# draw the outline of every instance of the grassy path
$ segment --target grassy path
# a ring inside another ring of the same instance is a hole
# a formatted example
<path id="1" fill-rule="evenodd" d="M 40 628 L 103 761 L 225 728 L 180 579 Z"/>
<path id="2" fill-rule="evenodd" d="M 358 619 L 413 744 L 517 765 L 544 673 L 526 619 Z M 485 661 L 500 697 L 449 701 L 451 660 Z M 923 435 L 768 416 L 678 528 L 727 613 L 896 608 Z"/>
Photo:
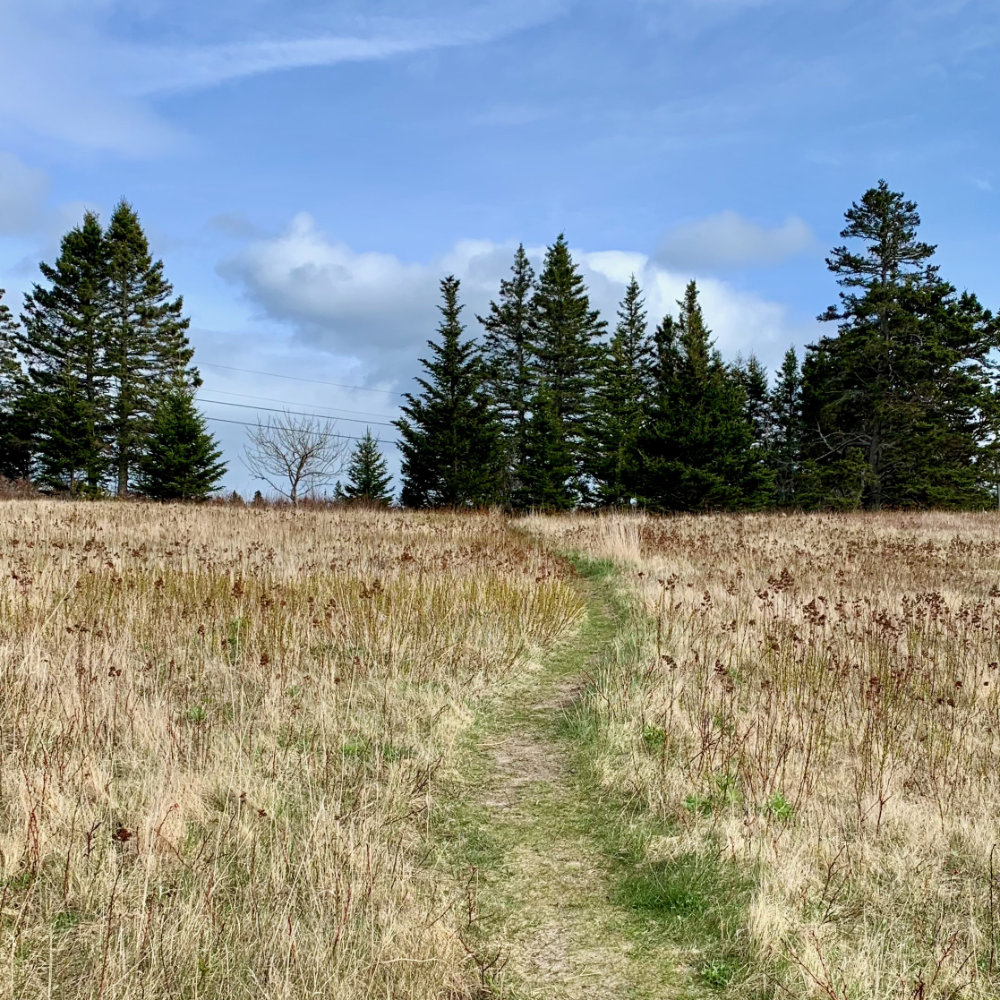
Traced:
<path id="1" fill-rule="evenodd" d="M 677 929 L 658 907 L 643 906 L 641 879 L 636 896 L 635 862 L 641 863 L 650 820 L 626 816 L 621 805 L 607 801 L 592 777 L 583 717 L 578 703 L 589 676 L 606 657 L 615 655 L 616 640 L 628 623 L 608 577 L 608 566 L 584 565 L 579 583 L 587 602 L 588 615 L 577 636 L 554 653 L 520 687 L 478 720 L 466 750 L 462 777 L 434 818 L 453 871 L 470 882 L 469 925 L 463 940 L 481 968 L 485 996 L 522 1000 L 641 1000 L 701 995 L 691 973 L 692 950 L 676 944 Z"/>

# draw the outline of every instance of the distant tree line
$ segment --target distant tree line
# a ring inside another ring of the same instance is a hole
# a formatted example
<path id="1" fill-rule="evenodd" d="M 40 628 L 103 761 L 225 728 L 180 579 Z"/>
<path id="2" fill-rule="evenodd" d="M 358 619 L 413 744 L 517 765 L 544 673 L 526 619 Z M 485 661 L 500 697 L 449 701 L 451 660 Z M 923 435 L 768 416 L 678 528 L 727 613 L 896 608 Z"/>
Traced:
<path id="1" fill-rule="evenodd" d="M 521 245 L 496 299 L 479 321 L 485 333 L 480 342 L 465 336 L 457 278 L 443 279 L 440 326 L 399 421 L 404 506 L 422 508 L 500 504 L 517 510 L 636 505 L 654 511 L 801 509 L 980 508 L 988 504 L 1000 474 L 995 350 L 1000 344 L 1000 322 L 969 292 L 958 293 L 933 264 L 935 247 L 919 241 L 917 206 L 882 181 L 848 209 L 842 240 L 826 261 L 840 286 L 839 302 L 818 317 L 835 328 L 806 349 L 802 363 L 790 348 L 773 382 L 755 356 L 726 362 L 715 347 L 693 280 L 672 313 L 651 330 L 641 290 L 634 276 L 627 287 L 609 337 L 562 235 L 549 247 L 537 277 Z"/>
<path id="2" fill-rule="evenodd" d="M 164 276 L 162 261 L 152 259 L 145 233 L 133 208 L 124 200 L 116 207 L 106 230 L 92 211 L 63 237 L 56 262 L 40 264 L 42 278 L 26 296 L 19 323 L 0 297 L 0 475 L 10 479 L 30 479 L 42 489 L 78 497 L 136 494 L 158 499 L 199 499 L 214 490 L 225 471 L 221 454 L 194 403 L 193 393 L 201 383 L 187 336 L 189 321 L 183 314 L 183 303 Z"/>
<path id="3" fill-rule="evenodd" d="M 481 339 L 467 337 L 458 278 L 442 280 L 439 328 L 397 424 L 402 462 L 401 504 L 414 508 L 501 506 L 515 510 L 561 510 L 635 505 L 653 511 L 800 509 L 982 508 L 1000 481 L 1000 411 L 996 363 L 1000 323 L 969 291 L 960 293 L 938 273 L 934 247 L 919 240 L 917 206 L 882 181 L 848 209 L 842 240 L 826 261 L 840 286 L 839 302 L 819 316 L 832 327 L 799 358 L 791 348 L 773 379 L 754 356 L 726 361 L 716 348 L 693 280 L 674 310 L 652 327 L 637 279 L 627 284 L 612 329 L 593 306 L 563 235 L 549 247 L 537 275 L 522 245 L 483 317 Z M 159 499 L 201 499 L 216 489 L 226 469 L 193 399 L 200 380 L 187 334 L 189 323 L 131 205 L 121 201 L 105 228 L 92 212 L 62 238 L 58 259 L 44 264 L 18 319 L 0 298 L 0 476 L 71 496 L 138 495 Z M 391 501 L 389 469 L 370 431 L 347 457 L 338 434 L 291 422 L 288 441 L 264 424 L 250 449 L 259 479 L 289 484 L 285 495 L 294 503 L 347 469 L 334 494 L 338 500 L 385 505 Z"/>

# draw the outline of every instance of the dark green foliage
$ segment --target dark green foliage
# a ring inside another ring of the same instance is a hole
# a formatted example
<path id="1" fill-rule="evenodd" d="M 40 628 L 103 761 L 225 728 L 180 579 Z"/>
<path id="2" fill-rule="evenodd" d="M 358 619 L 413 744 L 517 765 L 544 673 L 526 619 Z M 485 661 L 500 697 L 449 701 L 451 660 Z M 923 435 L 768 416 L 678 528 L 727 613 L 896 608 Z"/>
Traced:
<path id="1" fill-rule="evenodd" d="M 5 291 L 0 287 L 0 406 L 7 408 L 11 403 L 21 371 L 20 365 L 17 358 L 15 337 L 18 332 L 18 326 L 9 308 L 3 300 Z"/>
<path id="2" fill-rule="evenodd" d="M 14 464 L 21 470 L 30 466 L 40 484 L 76 495 L 98 495 L 113 472 L 119 494 L 127 493 L 132 475 L 145 452 L 155 410 L 169 394 L 201 384 L 196 371 L 188 367 L 193 353 L 187 339 L 181 299 L 171 299 L 172 288 L 164 279 L 162 262 L 153 262 L 137 216 L 126 202 L 119 203 L 106 233 L 93 213 L 87 212 L 82 223 L 64 236 L 56 263 L 39 265 L 44 281 L 36 284 L 26 298 L 21 332 L 11 333 L 26 370 L 17 380 L 16 405 L 4 413 L 9 428 L 3 432 L 3 455 L 17 454 Z"/>
<path id="3" fill-rule="evenodd" d="M 752 472 L 748 471 L 746 505 L 752 509 L 763 509 L 774 505 L 775 498 L 774 439 L 775 429 L 766 369 L 753 354 L 746 362 L 738 362 L 733 371 L 744 392 L 744 417 L 750 428 L 752 436 L 751 457 Z"/>
<path id="4" fill-rule="evenodd" d="M 984 415 L 991 405 L 988 355 L 1000 342 L 997 322 L 971 294 L 957 295 L 954 287 L 940 278 L 932 259 L 935 248 L 916 239 L 919 222 L 916 205 L 882 181 L 848 211 L 842 237 L 853 244 L 836 247 L 827 262 L 841 286 L 840 301 L 819 318 L 838 324 L 838 333 L 810 347 L 803 368 L 803 412 L 809 438 L 806 465 L 809 503 L 820 506 L 862 506 L 868 508 L 919 506 L 970 507 L 985 503 L 974 460 L 991 429 Z"/>
<path id="5" fill-rule="evenodd" d="M 503 443 L 505 447 L 508 483 L 507 490 L 511 494 L 517 489 L 520 465 L 523 460 L 529 408 L 534 389 L 533 356 L 537 322 L 534 300 L 535 274 L 521 243 L 516 251 L 510 278 L 500 282 L 499 302 L 491 302 L 487 316 L 477 318 L 486 331 L 482 346 L 486 387 L 494 402 L 501 422 Z"/>
<path id="6" fill-rule="evenodd" d="M 597 341 L 606 325 L 591 308 L 585 284 L 574 263 L 564 236 L 560 235 L 554 244 L 548 248 L 534 299 L 537 318 L 536 361 L 539 379 L 545 382 L 552 397 L 554 410 L 575 467 L 577 492 L 584 497 L 587 493 L 588 458 L 587 453 L 588 427 L 591 419 L 594 382 L 600 355 Z"/>
<path id="7" fill-rule="evenodd" d="M 37 457 L 38 479 L 43 485 L 73 493 L 96 493 L 100 488 L 108 466 L 109 377 L 105 318 L 109 307 L 108 255 L 98 217 L 88 211 L 81 225 L 64 235 L 56 265 L 39 264 L 47 285 L 36 284 L 26 298 L 22 329 L 16 343 L 28 367 L 23 402 L 31 423 Z"/>
<path id="8" fill-rule="evenodd" d="M 24 479 L 30 475 L 31 446 L 31 427 L 25 408 L 26 381 L 17 354 L 18 325 L 7 305 L 3 302 L 4 290 L 0 288 L 0 476 L 9 479 Z"/>
<path id="9" fill-rule="evenodd" d="M 762 449 L 769 448 L 773 434 L 773 417 L 771 409 L 767 372 L 756 356 L 751 355 L 747 361 L 737 361 L 735 372 L 743 388 L 745 400 L 745 414 L 752 431 L 755 445 Z"/>
<path id="10" fill-rule="evenodd" d="M 640 287 L 633 274 L 627 287 L 618 314 L 618 323 L 611 341 L 601 355 L 594 401 L 591 438 L 594 476 L 597 482 L 597 498 L 605 505 L 626 505 L 635 494 L 640 482 L 639 440 L 645 412 L 653 394 L 654 378 L 654 345 L 647 329 L 647 317 Z"/>
<path id="11" fill-rule="evenodd" d="M 770 455 L 771 466 L 774 471 L 775 500 L 779 507 L 794 506 L 798 501 L 797 490 L 804 430 L 802 418 L 802 381 L 795 349 L 790 347 L 785 356 L 773 390 L 770 396 L 770 404 L 773 427 Z"/>
<path id="12" fill-rule="evenodd" d="M 144 451 L 139 460 L 138 491 L 147 497 L 159 500 L 202 500 L 215 490 L 227 470 L 215 440 L 206 428 L 204 419 L 196 409 L 191 391 L 181 384 L 161 395 L 150 423 Z"/>
<path id="13" fill-rule="evenodd" d="M 727 368 L 713 345 L 701 311 L 695 282 L 688 283 L 677 321 L 667 317 L 657 332 L 656 395 L 639 442 L 643 456 L 642 499 L 651 509 L 663 511 L 686 510 L 740 509 L 755 504 L 760 488 L 758 463 L 753 453 L 753 434 L 745 413 L 745 395 L 740 376 Z"/>
<path id="14" fill-rule="evenodd" d="M 408 393 L 402 410 L 404 417 L 394 423 L 401 435 L 403 489 L 401 498 L 404 506 L 419 508 L 485 506 L 499 501 L 502 487 L 503 469 L 499 422 L 484 388 L 483 363 L 473 342 L 462 340 L 464 329 L 459 317 L 463 307 L 458 303 L 459 281 L 451 275 L 440 282 L 444 303 L 440 308 L 443 317 L 438 329 L 440 342 L 428 341 L 432 356 L 420 361 L 429 377 L 416 379 L 422 391 L 418 397 Z"/>
<path id="15" fill-rule="evenodd" d="M 182 384 L 194 388 L 201 384 L 197 371 L 189 367 L 194 352 L 187 339 L 188 319 L 183 316 L 183 300 L 173 297 L 173 288 L 163 275 L 163 263 L 152 259 L 147 240 L 134 209 L 124 200 L 117 205 L 106 234 L 109 283 L 109 305 L 106 315 L 108 342 L 108 367 L 115 387 L 111 409 L 112 455 L 118 496 L 128 494 L 132 473 L 141 457 L 152 416 L 162 396 Z"/>
<path id="16" fill-rule="evenodd" d="M 354 450 L 350 458 L 347 470 L 348 480 L 347 485 L 341 489 L 338 485 L 338 499 L 382 505 L 388 505 L 392 499 L 389 487 L 391 480 L 387 464 L 370 429 L 366 427 L 366 433 Z"/>
<path id="17" fill-rule="evenodd" d="M 576 501 L 575 478 L 575 465 L 556 409 L 553 394 L 543 382 L 532 400 L 532 410 L 525 437 L 525 452 L 520 474 L 520 482 L 514 505 L 521 509 L 534 509 L 544 511 L 571 510 Z"/>

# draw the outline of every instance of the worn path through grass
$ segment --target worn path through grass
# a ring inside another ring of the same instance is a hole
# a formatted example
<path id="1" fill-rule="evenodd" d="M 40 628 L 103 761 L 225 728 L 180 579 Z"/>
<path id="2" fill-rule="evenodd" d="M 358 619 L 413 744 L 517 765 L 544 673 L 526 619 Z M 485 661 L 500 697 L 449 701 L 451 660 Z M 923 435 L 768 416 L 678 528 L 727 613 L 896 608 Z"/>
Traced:
<path id="1" fill-rule="evenodd" d="M 648 841 L 666 830 L 600 792 L 591 769 L 587 717 L 580 700 L 589 676 L 608 656 L 621 655 L 621 631 L 629 626 L 625 609 L 615 595 L 610 565 L 580 563 L 579 585 L 587 603 L 587 616 L 577 635 L 476 722 L 465 751 L 462 777 L 434 818 L 453 873 L 469 881 L 469 925 L 462 939 L 480 967 L 485 996 L 522 1000 L 646 1000 L 703 995 L 697 976 L 699 942 L 692 942 L 684 911 L 663 902 L 662 871 L 651 881 L 642 874 Z"/>

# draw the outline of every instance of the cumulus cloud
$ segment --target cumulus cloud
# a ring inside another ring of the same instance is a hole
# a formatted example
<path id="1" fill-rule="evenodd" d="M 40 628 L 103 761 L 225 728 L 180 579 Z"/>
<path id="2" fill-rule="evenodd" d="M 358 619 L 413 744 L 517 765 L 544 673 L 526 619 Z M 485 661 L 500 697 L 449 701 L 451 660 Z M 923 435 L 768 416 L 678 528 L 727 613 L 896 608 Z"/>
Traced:
<path id="1" fill-rule="evenodd" d="M 791 256 L 808 251 L 816 245 L 815 237 L 808 225 L 799 217 L 789 217 L 779 226 L 768 229 L 732 211 L 726 211 L 702 220 L 676 228 L 664 240 L 657 258 L 666 266 L 684 269 L 706 270 L 775 264 Z"/>
<path id="2" fill-rule="evenodd" d="M 438 325 L 439 278 L 452 273 L 461 279 L 465 320 L 471 333 L 480 332 L 474 316 L 483 313 L 509 269 L 515 247 L 486 240 L 460 240 L 449 252 L 431 261 L 409 263 L 392 254 L 357 250 L 324 234 L 309 215 L 301 214 L 279 236 L 255 241 L 220 265 L 220 273 L 239 287 L 263 316 L 287 324 L 301 345 L 351 360 L 366 377 L 406 385 L 417 370 L 417 361 Z M 755 351 L 765 363 L 777 364 L 790 342 L 801 343 L 809 333 L 798 328 L 785 306 L 738 290 L 717 278 L 699 279 L 704 311 L 722 352 L 729 358 Z M 644 287 L 651 323 L 676 310 L 676 300 L 681 298 L 690 273 L 674 271 L 641 253 L 614 251 L 574 251 L 594 304 L 612 325 L 625 284 L 633 272 Z M 536 267 L 540 265 L 544 247 L 528 249 Z"/>

